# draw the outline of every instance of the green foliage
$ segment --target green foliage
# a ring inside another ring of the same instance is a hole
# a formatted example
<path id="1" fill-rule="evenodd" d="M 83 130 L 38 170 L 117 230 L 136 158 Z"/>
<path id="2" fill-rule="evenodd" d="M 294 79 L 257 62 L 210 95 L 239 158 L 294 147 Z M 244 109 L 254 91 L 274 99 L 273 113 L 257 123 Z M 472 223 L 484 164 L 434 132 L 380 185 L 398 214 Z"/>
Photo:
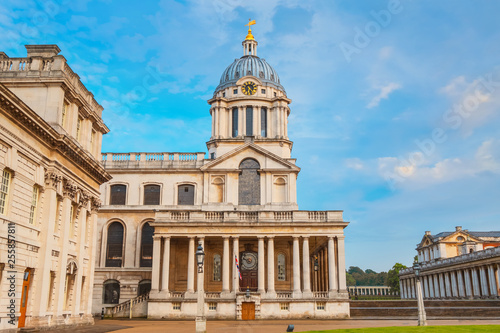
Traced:
<path id="1" fill-rule="evenodd" d="M 399 293 L 400 292 L 399 279 L 399 274 L 400 270 L 407 268 L 406 266 L 400 263 L 396 263 L 387 274 L 387 286 L 391 287 L 391 292 L 395 292 Z"/>
<path id="2" fill-rule="evenodd" d="M 356 266 L 350 266 L 346 274 L 347 285 L 352 286 L 356 285 L 357 286 L 379 286 L 386 285 L 387 276 L 387 272 L 382 272 L 378 273 L 370 269 L 364 271 L 360 268 Z"/>
<path id="3" fill-rule="evenodd" d="M 389 327 L 362 328 L 352 329 L 341 329 L 317 331 L 308 331 L 303 333 L 366 333 L 436 333 L 446 333 L 450 332 L 457 333 L 461 333 L 480 332 L 478 333 L 487 332 L 500 332 L 500 325 L 472 325 L 450 326 L 446 326 L 433 326 Z"/>

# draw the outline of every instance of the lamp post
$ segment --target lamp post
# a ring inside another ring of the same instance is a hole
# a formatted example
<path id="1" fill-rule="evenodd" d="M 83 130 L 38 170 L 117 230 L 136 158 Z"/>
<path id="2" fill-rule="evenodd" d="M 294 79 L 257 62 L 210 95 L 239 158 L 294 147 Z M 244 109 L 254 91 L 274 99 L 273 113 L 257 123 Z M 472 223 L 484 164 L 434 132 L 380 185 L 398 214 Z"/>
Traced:
<path id="1" fill-rule="evenodd" d="M 413 268 L 414 273 L 416 278 L 416 290 L 418 306 L 418 326 L 427 326 L 425 309 L 424 306 L 420 276 L 420 271 L 421 267 L 418 263 L 414 263 Z"/>
<path id="2" fill-rule="evenodd" d="M 196 257 L 198 269 L 197 284 L 197 290 L 198 294 L 197 303 L 196 329 L 196 333 L 206 333 L 206 319 L 204 315 L 204 276 L 203 272 L 204 258 L 205 254 L 201 242 L 200 242 L 197 249 L 196 253 Z"/>
<path id="3" fill-rule="evenodd" d="M 319 270 L 319 264 L 318 257 L 316 254 L 314 257 L 314 270 L 315 288 L 316 290 L 314 291 L 318 291 L 319 287 L 318 283 L 319 283 L 317 274 Z"/>

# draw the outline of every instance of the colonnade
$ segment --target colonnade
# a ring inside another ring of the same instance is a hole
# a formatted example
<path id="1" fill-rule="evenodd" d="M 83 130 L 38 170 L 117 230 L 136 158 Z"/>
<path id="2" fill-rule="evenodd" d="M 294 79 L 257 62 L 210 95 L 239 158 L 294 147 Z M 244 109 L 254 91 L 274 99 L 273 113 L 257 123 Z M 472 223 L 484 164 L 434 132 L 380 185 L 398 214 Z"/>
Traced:
<path id="1" fill-rule="evenodd" d="M 499 263 L 485 263 L 485 264 L 431 272 L 422 271 L 421 276 L 423 294 L 424 298 L 430 299 L 489 298 L 498 298 L 500 289 L 499 278 Z M 401 297 L 405 299 L 416 298 L 415 288 L 416 284 L 416 277 L 413 275 L 400 276 L 400 281 Z"/>
<path id="2" fill-rule="evenodd" d="M 332 236 L 327 238 L 326 246 L 322 247 L 311 256 L 309 242 L 310 236 L 292 236 L 292 288 L 291 293 L 294 298 L 303 298 L 314 297 L 313 292 L 318 291 L 328 292 L 323 296 L 334 297 L 340 292 L 346 292 L 345 265 L 344 236 Z M 283 236 L 257 236 L 258 272 L 258 281 L 257 292 L 262 296 L 273 298 L 277 297 L 275 286 L 276 273 L 275 252 L 275 239 Z M 171 236 L 157 233 L 154 237 L 153 246 L 153 256 L 151 293 L 160 297 L 170 297 L 169 279 L 170 271 L 170 257 Z M 240 279 L 235 259 L 240 257 L 240 236 L 221 235 L 223 243 L 222 250 L 222 291 L 219 297 L 235 297 L 240 290 Z M 185 295 L 187 297 L 195 292 L 195 277 L 196 267 L 195 256 L 196 246 L 199 242 L 205 248 L 205 237 L 186 235 L 188 240 L 187 289 Z M 314 269 L 316 256 L 318 256 L 320 270 L 316 273 Z M 232 241 L 232 252 L 230 248 L 230 241 Z M 243 240 L 248 242 L 248 236 Z M 266 256 L 266 242 L 267 244 L 267 259 Z"/>
<path id="3" fill-rule="evenodd" d="M 381 296 L 397 295 L 398 293 L 391 292 L 390 287 L 386 286 L 349 286 L 348 288 L 351 295 L 368 296 L 374 296 L 383 295 Z"/>
<path id="4" fill-rule="evenodd" d="M 228 138 L 232 137 L 233 109 L 237 107 L 238 113 L 238 136 L 261 136 L 263 129 L 267 137 L 288 137 L 287 122 L 288 107 L 282 106 L 268 107 L 260 105 L 239 105 L 232 107 L 225 107 L 215 106 L 211 109 L 212 117 L 212 138 Z M 247 133 L 247 123 L 246 111 L 247 107 L 252 107 L 252 133 Z M 262 120 L 262 110 L 266 111 L 266 119 Z M 263 124 L 266 128 L 261 128 Z"/>

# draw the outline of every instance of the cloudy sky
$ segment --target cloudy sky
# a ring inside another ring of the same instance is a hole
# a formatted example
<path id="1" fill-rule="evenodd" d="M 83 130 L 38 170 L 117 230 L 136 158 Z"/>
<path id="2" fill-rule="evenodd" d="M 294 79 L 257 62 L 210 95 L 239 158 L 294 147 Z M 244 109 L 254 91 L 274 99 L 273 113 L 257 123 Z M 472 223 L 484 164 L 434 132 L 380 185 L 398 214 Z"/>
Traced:
<path id="1" fill-rule="evenodd" d="M 211 97 L 224 69 L 242 54 L 241 42 L 246 34 L 245 25 L 250 17 L 258 22 L 252 31 L 259 44 L 259 54 L 276 69 L 292 102 L 288 136 L 294 141 L 293 155 L 302 169 L 298 184 L 299 208 L 307 210 L 344 210 L 344 218 L 351 223 L 346 230 L 346 263 L 363 269 L 388 270 L 396 262 L 411 264 L 417 244 L 427 229 L 436 232 L 451 230 L 457 225 L 470 230 L 500 230 L 500 22 L 500 1 L 424 1 L 339 1 L 215 0 L 211 1 L 5 0 L 0 4 L 0 49 L 12 57 L 25 56 L 24 44 L 58 44 L 69 63 L 105 110 L 104 118 L 111 131 L 103 141 L 103 152 L 152 151 L 206 151 L 205 143 L 210 137 L 210 116 L 206 100 Z"/>

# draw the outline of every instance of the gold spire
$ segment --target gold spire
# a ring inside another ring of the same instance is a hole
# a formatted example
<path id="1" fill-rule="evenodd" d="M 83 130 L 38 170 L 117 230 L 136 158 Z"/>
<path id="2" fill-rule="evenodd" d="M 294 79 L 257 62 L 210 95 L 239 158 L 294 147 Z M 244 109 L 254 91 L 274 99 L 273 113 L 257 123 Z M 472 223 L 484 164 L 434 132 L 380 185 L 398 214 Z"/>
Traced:
<path id="1" fill-rule="evenodd" d="M 251 28 L 252 25 L 256 24 L 256 21 L 254 20 L 249 19 L 249 23 L 244 26 L 249 26 L 248 33 L 245 40 L 254 40 L 254 36 L 252 35 Z"/>

